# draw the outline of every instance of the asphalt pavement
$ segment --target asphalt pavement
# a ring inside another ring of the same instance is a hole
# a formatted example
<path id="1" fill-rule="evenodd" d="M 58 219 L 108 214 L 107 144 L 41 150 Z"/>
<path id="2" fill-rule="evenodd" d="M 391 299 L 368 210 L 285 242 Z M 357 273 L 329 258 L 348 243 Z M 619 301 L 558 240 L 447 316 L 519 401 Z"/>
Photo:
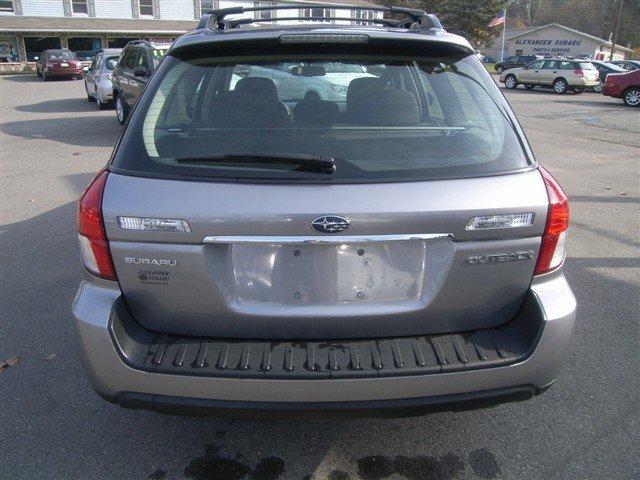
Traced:
<path id="1" fill-rule="evenodd" d="M 0 361 L 18 357 L 17 363 L 0 372 L 0 478 L 5 479 L 216 479 L 227 480 L 314 479 L 318 480 L 429 479 L 640 479 L 640 377 L 640 193 L 640 110 L 623 107 L 622 102 L 593 93 L 557 95 L 544 90 L 506 92 L 523 125 L 537 157 L 565 187 L 571 199 L 572 226 L 566 272 L 579 303 L 578 325 L 571 353 L 557 383 L 548 392 L 529 401 L 478 411 L 434 414 L 418 418 L 350 420 L 318 422 L 292 421 L 265 422 L 175 417 L 150 412 L 125 410 L 104 402 L 90 388 L 79 361 L 71 331 L 70 306 L 81 273 L 75 228 L 75 201 L 95 172 L 107 162 L 120 130 L 113 110 L 100 111 L 86 100 L 82 81 L 54 81 L 45 83 L 31 76 L 0 77 L 1 164 L 0 171 Z"/>

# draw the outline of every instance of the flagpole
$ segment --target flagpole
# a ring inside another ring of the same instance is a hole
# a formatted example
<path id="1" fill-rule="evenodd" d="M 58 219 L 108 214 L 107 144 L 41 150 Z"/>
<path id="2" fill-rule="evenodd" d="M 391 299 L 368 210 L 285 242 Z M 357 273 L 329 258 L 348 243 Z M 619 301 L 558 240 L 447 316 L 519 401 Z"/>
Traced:
<path id="1" fill-rule="evenodd" d="M 505 53 L 504 51 L 505 47 L 506 27 L 506 19 L 507 11 L 506 6 L 505 4 L 504 11 L 503 32 L 502 38 L 501 57 L 501 59 L 502 63 L 505 59 Z"/>

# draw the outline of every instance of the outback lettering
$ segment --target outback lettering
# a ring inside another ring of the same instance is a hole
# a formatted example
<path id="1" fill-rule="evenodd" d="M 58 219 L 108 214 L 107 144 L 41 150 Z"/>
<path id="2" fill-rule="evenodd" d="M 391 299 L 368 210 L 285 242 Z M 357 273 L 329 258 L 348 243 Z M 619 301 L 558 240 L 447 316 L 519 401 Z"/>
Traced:
<path id="1" fill-rule="evenodd" d="M 474 265 L 476 264 L 495 263 L 502 263 L 512 261 L 531 260 L 535 258 L 535 253 L 532 249 L 527 251 L 488 255 L 471 256 L 467 258 L 467 263 Z"/>

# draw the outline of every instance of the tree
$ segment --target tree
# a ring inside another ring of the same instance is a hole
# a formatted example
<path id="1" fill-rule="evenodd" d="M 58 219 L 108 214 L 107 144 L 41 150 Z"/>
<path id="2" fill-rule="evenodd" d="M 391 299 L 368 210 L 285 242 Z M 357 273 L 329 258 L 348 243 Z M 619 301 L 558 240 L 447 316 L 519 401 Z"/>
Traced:
<path id="1" fill-rule="evenodd" d="M 507 20 L 509 27 L 514 26 L 517 20 L 521 20 L 529 27 L 542 26 L 551 23 L 557 23 L 607 40 L 615 29 L 621 0 L 509 0 Z M 618 38 L 617 43 L 625 46 L 630 45 L 634 47 L 640 46 L 640 0 L 624 0 Z"/>
<path id="2" fill-rule="evenodd" d="M 615 29 L 620 0 L 370 0 L 390 6 L 401 6 L 420 9 L 437 14 L 447 30 L 464 35 L 473 43 L 480 44 L 499 34 L 499 27 L 489 29 L 488 24 L 506 4 L 507 8 L 507 27 L 511 28 L 543 26 L 552 23 L 557 23 L 607 40 Z M 640 0 L 625 0 L 617 43 L 625 46 L 640 47 Z"/>
<path id="3" fill-rule="evenodd" d="M 422 9 L 428 12 L 437 14 L 444 27 L 449 31 L 463 35 L 473 43 L 480 44 L 495 36 L 495 28 L 489 28 L 488 25 L 504 7 L 507 0 L 387 0 L 382 0 L 383 4 L 389 6 L 399 6 Z"/>
<path id="4" fill-rule="evenodd" d="M 543 0 L 516 0 L 510 3 L 514 4 L 518 4 L 519 9 L 523 12 L 523 20 L 526 26 L 530 26 L 534 25 Z"/>

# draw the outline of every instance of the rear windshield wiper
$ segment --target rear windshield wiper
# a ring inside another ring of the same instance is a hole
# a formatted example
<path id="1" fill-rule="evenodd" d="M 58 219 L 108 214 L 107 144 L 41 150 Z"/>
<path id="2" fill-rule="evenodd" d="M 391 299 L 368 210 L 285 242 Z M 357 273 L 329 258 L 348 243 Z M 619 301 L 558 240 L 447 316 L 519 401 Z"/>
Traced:
<path id="1" fill-rule="evenodd" d="M 278 165 L 298 165 L 300 168 L 296 171 L 313 171 L 327 174 L 331 174 L 335 172 L 335 162 L 334 158 L 308 154 L 226 154 L 222 155 L 188 157 L 174 159 L 176 163 L 190 164 L 205 163 L 236 163 L 240 162 L 255 163 L 260 163 Z"/>

